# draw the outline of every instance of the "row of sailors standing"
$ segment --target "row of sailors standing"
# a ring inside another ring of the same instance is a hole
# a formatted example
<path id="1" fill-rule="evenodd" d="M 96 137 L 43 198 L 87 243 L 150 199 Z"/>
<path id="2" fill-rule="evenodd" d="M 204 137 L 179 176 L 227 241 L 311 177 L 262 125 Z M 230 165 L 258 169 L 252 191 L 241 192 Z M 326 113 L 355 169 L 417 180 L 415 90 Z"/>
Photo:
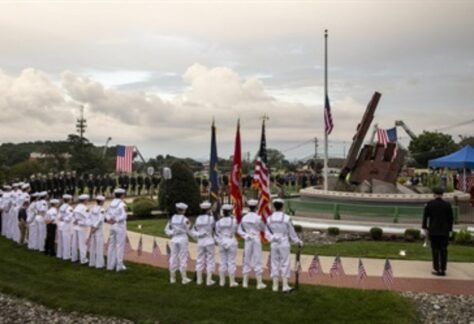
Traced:
<path id="1" fill-rule="evenodd" d="M 302 246 L 302 242 L 298 237 L 289 216 L 283 212 L 284 201 L 276 198 L 273 202 L 274 212 L 267 220 L 265 224 L 257 213 L 258 201 L 254 200 L 247 201 L 249 211 L 244 217 L 239 225 L 232 214 L 233 206 L 229 204 L 223 205 L 223 217 L 216 222 L 211 212 L 211 204 L 207 201 L 200 204 L 201 212 L 192 227 L 185 213 L 188 206 L 184 203 L 176 203 L 176 214 L 171 217 L 165 228 L 165 233 L 171 237 L 170 244 L 170 256 L 169 261 L 170 283 L 176 283 L 176 273 L 179 268 L 183 285 L 191 282 L 186 273 L 188 258 L 188 235 L 197 241 L 196 280 L 197 285 L 203 284 L 203 272 L 206 271 L 206 285 L 210 286 L 216 283 L 212 279 L 215 266 L 214 262 L 215 244 L 219 247 L 220 264 L 219 269 L 219 286 L 225 286 L 227 273 L 229 280 L 229 287 L 238 287 L 235 277 L 238 244 L 236 237 L 236 233 L 245 240 L 243 263 L 243 277 L 242 286 L 248 289 L 249 275 L 253 269 L 257 283 L 257 289 L 266 289 L 262 279 L 262 247 L 261 232 L 265 232 L 265 237 L 271 244 L 271 275 L 273 283 L 272 290 L 279 291 L 279 278 L 282 278 L 282 291 L 286 292 L 292 289 L 288 283 L 291 271 L 290 258 L 290 242 Z"/>
<path id="2" fill-rule="evenodd" d="M 100 195 L 95 197 L 96 204 L 89 210 L 88 203 L 90 198 L 88 194 L 83 194 L 78 197 L 79 203 L 73 208 L 71 195 L 63 194 L 61 203 L 58 199 L 49 199 L 46 191 L 29 194 L 29 184 L 14 184 L 4 186 L 4 192 L 0 191 L 1 231 L 2 235 L 20 244 L 27 244 L 28 249 L 43 252 L 47 255 L 54 256 L 61 259 L 88 265 L 92 267 L 101 268 L 105 267 L 104 256 L 104 240 L 103 223 L 110 224 L 107 265 L 108 270 L 122 271 L 126 269 L 123 263 L 124 248 L 126 241 L 126 206 L 123 200 L 126 191 L 120 188 L 114 190 L 115 198 L 105 211 L 104 206 L 105 197 Z M 86 256 L 89 251 L 89 258 Z"/>

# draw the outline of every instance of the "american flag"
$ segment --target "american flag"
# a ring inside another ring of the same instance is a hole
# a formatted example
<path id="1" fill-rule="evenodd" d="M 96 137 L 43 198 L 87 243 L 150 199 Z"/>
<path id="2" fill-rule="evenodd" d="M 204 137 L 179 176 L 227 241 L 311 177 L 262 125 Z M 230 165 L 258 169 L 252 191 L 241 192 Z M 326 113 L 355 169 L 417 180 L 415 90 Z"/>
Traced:
<path id="1" fill-rule="evenodd" d="M 153 244 L 152 255 L 153 257 L 158 259 L 161 256 L 161 252 L 158 245 L 156 241 L 156 239 L 154 239 Z"/>
<path id="2" fill-rule="evenodd" d="M 269 253 L 267 261 L 267 268 L 269 273 L 271 273 L 271 253 Z"/>
<path id="3" fill-rule="evenodd" d="M 133 250 L 131 246 L 131 245 L 128 235 L 126 237 L 125 252 L 125 254 L 131 253 Z"/>
<path id="4" fill-rule="evenodd" d="M 365 268 L 361 259 L 359 259 L 358 270 L 357 280 L 359 283 L 363 280 L 367 278 L 367 274 Z"/>
<path id="5" fill-rule="evenodd" d="M 269 175 L 267 163 L 266 141 L 265 130 L 265 118 L 262 124 L 262 129 L 260 147 L 257 158 L 256 162 L 254 175 L 253 180 L 254 186 L 259 192 L 259 198 L 258 213 L 262 218 L 263 221 L 266 222 L 266 218 L 271 215 L 272 211 L 270 205 L 270 190 Z"/>
<path id="6" fill-rule="evenodd" d="M 316 276 L 320 274 L 323 274 L 323 272 L 320 261 L 318 255 L 315 255 L 309 267 L 308 272 L 310 277 Z"/>
<path id="7" fill-rule="evenodd" d="M 330 277 L 333 278 L 338 276 L 344 274 L 344 272 L 341 260 L 339 256 L 336 256 L 335 260 L 330 270 Z"/>
<path id="8" fill-rule="evenodd" d="M 132 166 L 133 156 L 134 146 L 129 146 L 117 145 L 116 169 L 117 172 L 132 172 Z"/>
<path id="9" fill-rule="evenodd" d="M 393 280 L 394 280 L 392 268 L 390 263 L 388 259 L 386 259 L 384 267 L 384 269 L 382 277 L 383 282 L 388 286 L 390 286 L 393 284 Z"/>
<path id="10" fill-rule="evenodd" d="M 393 152 L 392 161 L 396 158 L 398 150 L 398 142 L 397 144 L 398 139 L 397 135 L 397 131 L 395 127 L 389 129 L 385 129 L 377 128 L 377 140 L 379 144 L 381 144 L 386 148 L 389 142 L 390 143 L 395 143 L 396 146 Z"/>
<path id="11" fill-rule="evenodd" d="M 142 235 L 140 235 L 140 236 L 137 249 L 137 255 L 140 256 L 141 256 L 143 252 L 143 248 Z"/>
<path id="12" fill-rule="evenodd" d="M 332 117 L 330 104 L 328 95 L 326 95 L 325 98 L 324 118 L 325 124 L 325 131 L 328 136 L 332 131 L 334 126 Z"/>

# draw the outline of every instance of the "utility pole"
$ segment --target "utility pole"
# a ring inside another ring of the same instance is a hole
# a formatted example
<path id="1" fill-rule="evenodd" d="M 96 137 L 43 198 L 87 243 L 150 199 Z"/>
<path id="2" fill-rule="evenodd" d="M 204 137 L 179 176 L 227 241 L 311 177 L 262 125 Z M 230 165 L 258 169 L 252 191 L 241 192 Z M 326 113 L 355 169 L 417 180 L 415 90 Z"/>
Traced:
<path id="1" fill-rule="evenodd" d="M 314 157 L 315 164 L 317 159 L 318 145 L 318 139 L 316 136 L 314 139 L 315 148 Z"/>
<path id="2" fill-rule="evenodd" d="M 80 109 L 80 117 L 81 118 L 77 119 L 76 128 L 80 136 L 80 140 L 81 146 L 82 148 L 84 141 L 84 134 L 87 127 L 87 122 L 85 118 L 84 117 L 84 106 L 82 105 Z"/>

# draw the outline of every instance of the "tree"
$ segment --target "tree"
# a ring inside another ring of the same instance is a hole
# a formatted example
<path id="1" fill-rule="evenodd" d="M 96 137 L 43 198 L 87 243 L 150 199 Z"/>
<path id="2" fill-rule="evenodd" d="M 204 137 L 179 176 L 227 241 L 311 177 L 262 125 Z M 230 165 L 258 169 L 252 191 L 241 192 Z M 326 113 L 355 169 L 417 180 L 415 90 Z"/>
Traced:
<path id="1" fill-rule="evenodd" d="M 187 215 L 198 215 L 199 211 L 200 195 L 199 189 L 193 175 L 192 171 L 184 161 L 176 161 L 170 166 L 172 173 L 172 179 L 161 181 L 159 193 L 159 205 L 161 210 L 166 210 L 171 214 L 176 213 L 175 204 L 178 202 L 185 202 L 188 206 Z"/>
<path id="2" fill-rule="evenodd" d="M 466 145 L 471 145 L 469 146 L 474 147 L 474 136 L 460 136 L 461 138 L 461 140 L 459 144 L 462 148 L 463 147 Z"/>
<path id="3" fill-rule="evenodd" d="M 284 154 L 278 150 L 276 149 L 268 148 L 267 151 L 267 155 L 268 165 L 272 168 L 281 168 L 283 162 L 285 158 Z"/>
<path id="4" fill-rule="evenodd" d="M 420 135 L 411 141 L 409 145 L 409 150 L 416 162 L 418 167 L 427 167 L 428 161 L 432 159 L 440 157 L 451 153 L 457 150 L 459 147 L 454 141 L 450 135 L 437 132 L 431 132 L 425 131 Z"/>

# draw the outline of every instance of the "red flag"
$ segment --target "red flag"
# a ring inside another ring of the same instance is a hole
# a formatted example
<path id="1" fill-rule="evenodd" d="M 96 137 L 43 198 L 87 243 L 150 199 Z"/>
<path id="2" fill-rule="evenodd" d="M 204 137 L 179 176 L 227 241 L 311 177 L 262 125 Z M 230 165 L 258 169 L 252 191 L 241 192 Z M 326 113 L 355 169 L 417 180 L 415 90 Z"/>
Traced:
<path id="1" fill-rule="evenodd" d="M 142 235 L 140 235 L 140 236 L 137 249 L 137 255 L 140 256 L 142 255 L 143 249 Z"/>
<path id="2" fill-rule="evenodd" d="M 232 171 L 230 186 L 230 192 L 231 196 L 234 206 L 234 213 L 236 217 L 238 223 L 240 223 L 242 215 L 242 209 L 243 205 L 242 196 L 240 189 L 241 175 L 242 164 L 241 153 L 240 125 L 240 119 L 237 124 L 237 129 L 236 133 L 235 142 Z"/>
<path id="3" fill-rule="evenodd" d="M 161 252 L 158 245 L 156 241 L 156 240 L 155 238 L 153 242 L 153 246 L 152 255 L 153 257 L 158 259 L 161 255 Z"/>

